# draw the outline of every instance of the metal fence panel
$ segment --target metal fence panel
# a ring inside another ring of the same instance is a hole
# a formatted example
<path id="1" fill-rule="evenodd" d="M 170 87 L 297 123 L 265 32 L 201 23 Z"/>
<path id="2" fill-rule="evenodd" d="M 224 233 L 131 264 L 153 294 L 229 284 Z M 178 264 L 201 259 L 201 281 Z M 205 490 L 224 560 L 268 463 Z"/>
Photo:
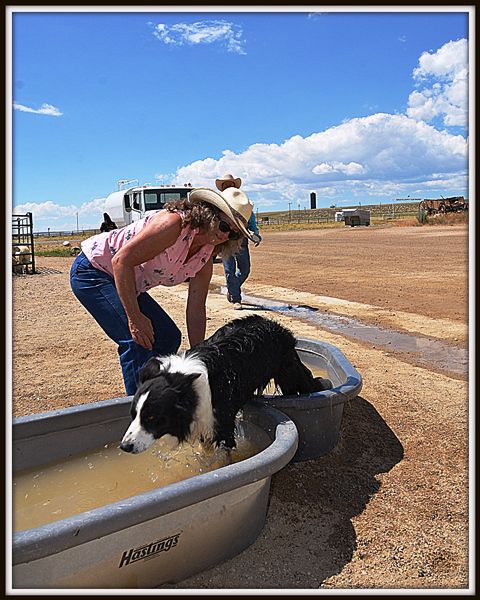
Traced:
<path id="1" fill-rule="evenodd" d="M 12 265 L 13 273 L 19 274 L 24 273 L 35 274 L 35 258 L 33 228 L 33 216 L 31 212 L 21 215 L 12 215 Z"/>

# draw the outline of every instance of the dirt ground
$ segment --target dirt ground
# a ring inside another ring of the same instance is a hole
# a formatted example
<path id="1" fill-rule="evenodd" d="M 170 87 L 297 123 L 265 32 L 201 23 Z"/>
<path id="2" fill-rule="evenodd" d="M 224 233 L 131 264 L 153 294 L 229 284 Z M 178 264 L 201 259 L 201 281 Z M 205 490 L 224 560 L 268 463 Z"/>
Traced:
<path id="1" fill-rule="evenodd" d="M 364 378 L 361 395 L 345 405 L 340 440 L 333 452 L 316 460 L 290 464 L 273 477 L 266 525 L 255 543 L 236 557 L 170 588 L 186 589 L 395 589 L 460 589 L 469 587 L 468 496 L 468 375 L 453 375 L 433 365 L 427 368 L 391 347 L 387 351 L 370 343 L 354 340 L 287 315 L 256 310 L 290 327 L 297 336 L 323 340 L 338 347 Z M 344 228 L 277 233 L 263 231 L 263 244 L 251 249 L 252 273 L 243 289 L 247 294 L 298 304 L 447 343 L 460 348 L 468 348 L 468 227 L 462 226 Z M 19 416 L 125 395 L 115 347 L 71 294 L 67 277 L 73 258 L 38 258 L 39 275 L 13 276 L 13 368 L 12 372 L 13 414 Z M 208 304 L 208 335 L 229 320 L 251 311 L 234 312 L 218 289 L 224 284 L 222 264 L 216 264 Z M 151 294 L 166 308 L 186 335 L 184 317 L 186 286 L 156 289 Z"/>

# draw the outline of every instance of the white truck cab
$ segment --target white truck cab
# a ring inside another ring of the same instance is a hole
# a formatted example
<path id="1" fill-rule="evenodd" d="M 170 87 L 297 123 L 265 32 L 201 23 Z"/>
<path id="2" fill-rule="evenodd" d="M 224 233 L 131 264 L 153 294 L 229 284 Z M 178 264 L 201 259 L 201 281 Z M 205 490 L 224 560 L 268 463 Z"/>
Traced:
<path id="1" fill-rule="evenodd" d="M 146 184 L 141 186 L 137 185 L 132 187 L 123 188 L 124 185 L 137 180 L 119 180 L 118 185 L 119 189 L 107 196 L 104 209 L 119 228 L 129 224 L 143 217 L 149 211 L 155 211 L 163 208 L 166 202 L 187 198 L 189 193 L 193 188 L 189 183 L 182 186 L 174 185 L 154 185 Z"/>

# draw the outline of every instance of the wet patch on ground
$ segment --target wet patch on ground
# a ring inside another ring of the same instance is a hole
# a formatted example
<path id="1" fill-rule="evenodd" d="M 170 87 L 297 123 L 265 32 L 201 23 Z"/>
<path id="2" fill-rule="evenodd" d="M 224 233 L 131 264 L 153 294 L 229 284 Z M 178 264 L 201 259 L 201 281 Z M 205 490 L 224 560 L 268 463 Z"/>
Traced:
<path id="1" fill-rule="evenodd" d="M 451 345 L 441 340 L 423 336 L 409 334 L 378 326 L 364 323 L 351 317 L 323 311 L 317 308 L 304 304 L 291 304 L 250 295 L 242 294 L 242 303 L 246 309 L 261 310 L 284 313 L 290 317 L 300 319 L 333 333 L 338 334 L 358 342 L 366 343 L 390 353 L 403 360 L 427 367 L 439 372 L 463 379 L 467 377 L 468 365 L 468 349 Z M 226 287 L 215 286 L 214 291 L 226 295 Z"/>

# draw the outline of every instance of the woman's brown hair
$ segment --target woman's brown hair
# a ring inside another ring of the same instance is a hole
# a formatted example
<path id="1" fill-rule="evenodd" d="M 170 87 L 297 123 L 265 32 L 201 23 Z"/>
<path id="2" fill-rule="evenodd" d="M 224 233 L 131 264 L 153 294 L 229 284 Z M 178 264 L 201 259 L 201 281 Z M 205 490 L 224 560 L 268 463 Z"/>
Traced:
<path id="1" fill-rule="evenodd" d="M 181 212 L 182 220 L 182 226 L 189 225 L 193 228 L 198 228 L 206 230 L 213 230 L 216 226 L 215 219 L 220 212 L 218 208 L 206 202 L 190 202 L 189 198 L 166 202 L 164 208 L 171 212 Z M 235 240 L 228 239 L 222 244 L 215 246 L 215 253 L 219 255 L 223 258 L 228 258 L 239 251 L 244 238 L 242 235 L 239 239 Z"/>

